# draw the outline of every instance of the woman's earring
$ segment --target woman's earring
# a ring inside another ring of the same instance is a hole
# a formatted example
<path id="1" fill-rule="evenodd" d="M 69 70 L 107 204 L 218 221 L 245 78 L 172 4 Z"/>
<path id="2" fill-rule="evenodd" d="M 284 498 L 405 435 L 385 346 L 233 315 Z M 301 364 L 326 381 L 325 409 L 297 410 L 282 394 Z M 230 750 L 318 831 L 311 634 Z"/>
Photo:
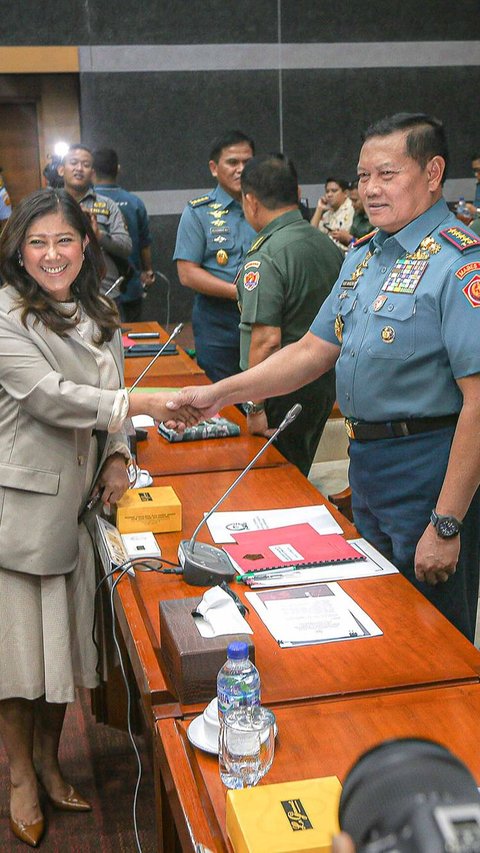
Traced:
<path id="1" fill-rule="evenodd" d="M 24 265 L 23 259 L 21 254 L 19 249 L 17 252 L 17 258 L 19 266 L 23 267 Z"/>

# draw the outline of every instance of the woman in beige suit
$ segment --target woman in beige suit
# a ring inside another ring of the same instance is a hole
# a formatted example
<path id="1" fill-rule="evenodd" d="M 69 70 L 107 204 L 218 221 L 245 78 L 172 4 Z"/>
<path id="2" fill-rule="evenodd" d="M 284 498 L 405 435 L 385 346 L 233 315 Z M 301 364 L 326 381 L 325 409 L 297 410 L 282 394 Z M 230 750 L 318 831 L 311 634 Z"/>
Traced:
<path id="1" fill-rule="evenodd" d="M 128 486 L 126 463 L 129 456 L 122 429 L 126 416 L 144 412 L 162 421 L 168 414 L 164 404 L 168 395 L 146 394 L 129 398 L 123 386 L 123 355 L 115 305 L 98 292 L 104 264 L 92 228 L 76 202 L 64 191 L 42 190 L 24 199 L 13 213 L 0 239 L 0 274 L 4 283 L 0 293 L 0 734 L 9 758 L 11 782 L 10 825 L 15 836 L 36 847 L 45 829 L 39 798 L 39 780 L 55 807 L 71 811 L 87 811 L 91 807 L 62 776 L 58 761 L 58 748 L 67 702 L 73 701 L 75 685 L 95 688 L 97 656 L 92 639 L 95 581 L 93 552 L 87 529 L 77 518 L 88 497 L 98 493 L 104 504 L 116 503 Z M 188 411 L 182 419 L 190 423 Z"/>

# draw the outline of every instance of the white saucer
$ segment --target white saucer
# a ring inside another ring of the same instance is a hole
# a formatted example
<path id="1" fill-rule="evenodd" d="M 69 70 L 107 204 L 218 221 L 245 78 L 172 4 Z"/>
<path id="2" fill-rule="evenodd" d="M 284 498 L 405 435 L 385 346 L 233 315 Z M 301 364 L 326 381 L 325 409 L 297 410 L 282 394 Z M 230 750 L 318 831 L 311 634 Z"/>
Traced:
<path id="1" fill-rule="evenodd" d="M 194 719 L 190 724 L 187 730 L 187 735 L 189 740 L 195 747 L 212 754 L 218 755 L 218 730 L 216 731 L 214 727 L 206 725 L 203 713 Z"/>

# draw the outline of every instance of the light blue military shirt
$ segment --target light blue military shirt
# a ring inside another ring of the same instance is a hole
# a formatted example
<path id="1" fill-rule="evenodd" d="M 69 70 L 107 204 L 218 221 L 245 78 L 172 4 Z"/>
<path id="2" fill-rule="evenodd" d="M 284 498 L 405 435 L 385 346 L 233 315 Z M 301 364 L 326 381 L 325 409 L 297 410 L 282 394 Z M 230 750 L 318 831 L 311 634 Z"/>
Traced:
<path id="1" fill-rule="evenodd" d="M 337 400 L 343 415 L 360 420 L 378 422 L 416 417 L 432 417 L 458 412 L 462 405 L 462 396 L 455 380 L 480 372 L 480 238 L 466 227 L 452 214 L 442 199 L 394 235 L 379 230 L 370 238 L 363 238 L 347 257 L 331 294 L 324 303 L 309 330 L 318 337 L 342 347 L 336 364 Z"/>
<path id="2" fill-rule="evenodd" d="M 246 253 L 257 234 L 245 219 L 241 205 L 217 184 L 215 189 L 207 195 L 190 201 L 181 216 L 173 259 L 190 261 L 198 264 L 217 277 L 230 283 L 234 281 Z"/>

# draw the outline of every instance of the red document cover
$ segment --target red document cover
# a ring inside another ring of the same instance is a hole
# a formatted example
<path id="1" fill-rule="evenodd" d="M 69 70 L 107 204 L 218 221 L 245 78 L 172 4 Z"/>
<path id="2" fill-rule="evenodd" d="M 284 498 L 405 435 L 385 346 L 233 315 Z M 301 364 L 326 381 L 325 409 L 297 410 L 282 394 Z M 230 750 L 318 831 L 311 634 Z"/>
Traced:
<path id="1" fill-rule="evenodd" d="M 360 561 L 365 558 L 338 534 L 320 534 L 308 523 L 291 526 L 233 534 L 237 544 L 225 544 L 223 548 L 239 567 L 242 572 L 256 572 L 290 566 L 328 565 L 332 563 Z"/>

